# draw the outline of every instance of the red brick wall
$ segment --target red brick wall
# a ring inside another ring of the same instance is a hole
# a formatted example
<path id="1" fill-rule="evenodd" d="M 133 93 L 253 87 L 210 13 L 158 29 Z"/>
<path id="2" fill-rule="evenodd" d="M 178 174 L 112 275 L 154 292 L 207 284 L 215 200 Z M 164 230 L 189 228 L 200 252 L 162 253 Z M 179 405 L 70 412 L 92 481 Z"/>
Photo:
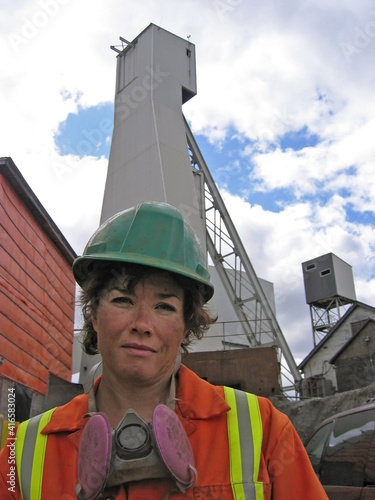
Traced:
<path id="1" fill-rule="evenodd" d="M 280 367 L 278 362 L 276 349 L 272 347 L 260 347 L 258 348 L 237 349 L 231 350 L 207 352 L 197 352 L 189 353 L 187 357 L 182 357 L 182 362 L 202 378 L 215 385 L 225 385 L 235 387 L 254 394 L 266 397 L 280 393 L 279 376 Z"/>
<path id="2" fill-rule="evenodd" d="M 20 383 L 42 394 L 46 393 L 49 372 L 70 382 L 71 374 L 74 314 L 74 293 L 75 287 L 70 265 L 47 236 L 30 212 L 9 185 L 4 177 L 0 175 L 0 356 L 4 358 L 0 371 L 0 376 L 4 376 Z"/>

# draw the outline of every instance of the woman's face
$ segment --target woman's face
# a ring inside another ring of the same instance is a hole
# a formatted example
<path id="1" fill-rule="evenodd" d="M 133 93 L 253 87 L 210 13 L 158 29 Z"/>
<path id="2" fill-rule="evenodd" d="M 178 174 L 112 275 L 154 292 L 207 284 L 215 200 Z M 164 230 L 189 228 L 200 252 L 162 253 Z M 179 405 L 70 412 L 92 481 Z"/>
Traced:
<path id="1" fill-rule="evenodd" d="M 99 301 L 98 307 L 92 321 L 94 329 L 98 337 L 98 345 L 103 361 L 103 374 L 111 372 L 114 376 L 144 385 L 152 385 L 159 382 L 168 380 L 173 372 L 175 360 L 179 352 L 180 345 L 187 333 L 184 318 L 184 290 L 177 285 L 170 274 L 162 271 L 156 271 L 142 278 L 130 293 L 124 286 L 121 279 L 111 287 L 109 291 L 103 294 Z"/>

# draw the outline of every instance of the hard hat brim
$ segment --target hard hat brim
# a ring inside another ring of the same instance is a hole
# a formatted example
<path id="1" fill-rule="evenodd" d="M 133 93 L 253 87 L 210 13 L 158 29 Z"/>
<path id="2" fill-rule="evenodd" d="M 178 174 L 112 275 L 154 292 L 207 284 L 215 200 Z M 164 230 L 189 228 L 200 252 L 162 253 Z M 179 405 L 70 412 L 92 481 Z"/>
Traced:
<path id="1" fill-rule="evenodd" d="M 79 286 L 82 287 L 88 275 L 90 267 L 93 262 L 120 262 L 132 264 L 142 265 L 165 271 L 183 276 L 192 280 L 203 286 L 202 294 L 206 303 L 212 298 L 214 292 L 214 287 L 209 281 L 209 274 L 207 280 L 203 279 L 201 275 L 190 270 L 187 273 L 183 266 L 179 266 L 176 262 L 172 267 L 170 263 L 166 264 L 163 260 L 147 256 L 136 254 L 129 254 L 123 255 L 120 260 L 118 254 L 112 256 L 107 253 L 102 255 L 98 254 L 94 256 L 86 257 L 84 256 L 76 258 L 73 264 L 73 273 L 76 281 Z M 205 271 L 202 267 L 201 274 Z"/>

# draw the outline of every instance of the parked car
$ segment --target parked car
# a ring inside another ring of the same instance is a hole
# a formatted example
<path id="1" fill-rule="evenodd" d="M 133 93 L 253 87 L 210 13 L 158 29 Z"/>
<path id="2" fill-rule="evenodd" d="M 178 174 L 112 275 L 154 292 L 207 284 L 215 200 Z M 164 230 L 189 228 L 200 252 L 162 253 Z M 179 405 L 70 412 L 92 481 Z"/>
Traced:
<path id="1" fill-rule="evenodd" d="M 375 500 L 375 403 L 371 401 L 359 407 L 335 415 L 326 420 L 316 428 L 307 440 L 305 446 L 313 466 L 330 500 Z"/>

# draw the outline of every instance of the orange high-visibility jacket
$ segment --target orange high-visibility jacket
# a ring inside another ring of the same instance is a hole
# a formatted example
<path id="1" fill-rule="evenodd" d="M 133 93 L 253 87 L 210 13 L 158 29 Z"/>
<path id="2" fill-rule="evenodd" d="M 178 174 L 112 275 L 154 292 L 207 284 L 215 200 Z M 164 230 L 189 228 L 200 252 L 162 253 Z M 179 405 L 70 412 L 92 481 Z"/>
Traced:
<path id="1" fill-rule="evenodd" d="M 194 454 L 198 478 L 196 484 L 184 493 L 171 493 L 169 498 L 177 500 L 209 499 L 214 500 L 229 500 L 234 499 L 230 460 L 227 415 L 230 408 L 225 399 L 224 388 L 213 386 L 201 379 L 183 365 L 179 369 L 178 379 L 176 412 L 189 438 Z M 270 401 L 264 398 L 257 398 L 263 432 L 261 443 L 260 465 L 257 481 L 263 484 L 262 491 L 254 498 L 262 500 L 328 500 L 315 474 L 302 444 L 295 430 L 287 417 L 272 406 Z M 66 405 L 58 408 L 53 412 L 51 420 L 44 426 L 42 433 L 47 435 L 42 486 L 41 500 L 76 500 L 75 489 L 77 482 L 77 462 L 80 437 L 84 426 L 87 421 L 84 417 L 88 410 L 88 395 L 84 394 L 76 397 Z M 167 493 L 175 489 L 172 481 L 168 479 L 152 479 L 133 482 L 119 488 L 104 493 L 102 498 L 112 498 L 118 500 L 163 500 Z M 0 499 L 5 500 L 22 500 L 16 475 L 16 488 L 11 488 L 10 477 L 10 448 L 5 447 L 0 454 Z M 248 451 L 241 449 L 242 454 Z"/>

